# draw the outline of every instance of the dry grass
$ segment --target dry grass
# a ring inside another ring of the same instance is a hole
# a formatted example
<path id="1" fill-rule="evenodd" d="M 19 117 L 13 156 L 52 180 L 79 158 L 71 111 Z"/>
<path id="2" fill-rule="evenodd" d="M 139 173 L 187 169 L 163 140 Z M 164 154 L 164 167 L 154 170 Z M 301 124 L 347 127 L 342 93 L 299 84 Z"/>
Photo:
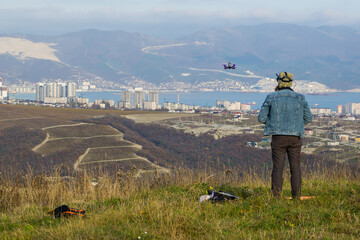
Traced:
<path id="1" fill-rule="evenodd" d="M 73 123 L 73 121 L 86 119 L 90 119 L 94 117 L 104 116 L 108 115 L 117 116 L 122 116 L 138 114 L 145 114 L 148 112 L 142 111 L 131 111 L 109 110 L 85 109 L 60 108 L 42 107 L 32 106 L 0 104 L 0 130 L 9 127 L 21 126 L 39 129 L 50 126 Z"/>
<path id="2" fill-rule="evenodd" d="M 53 126 L 49 128 L 48 128 L 44 130 L 50 134 L 50 138 L 65 138 L 76 137 L 81 138 L 99 136 L 103 136 L 122 135 L 120 132 L 114 129 L 109 126 L 103 125 L 86 124 L 80 125 L 75 125 L 75 123 L 72 127 L 71 125 L 65 126 Z"/>
<path id="3" fill-rule="evenodd" d="M 90 150 L 88 154 L 85 156 L 82 162 L 84 163 L 111 160 L 118 159 L 118 160 L 130 158 L 135 158 L 137 157 L 135 153 L 138 149 L 134 149 L 131 147 L 116 147 L 112 148 L 106 148 L 94 149 Z"/>
<path id="4" fill-rule="evenodd" d="M 210 169 L 206 172 L 189 169 L 177 169 L 171 174 L 161 174 L 155 171 L 146 178 L 135 178 L 135 170 L 127 173 L 120 172 L 112 176 L 102 173 L 95 187 L 91 183 L 93 178 L 91 173 L 84 172 L 70 178 L 61 178 L 57 170 L 50 176 L 33 176 L 29 175 L 12 179 L 1 176 L 0 239 L 178 239 L 339 239 L 357 239 L 360 235 L 360 204 L 358 200 L 360 195 L 360 186 L 358 177 L 354 177 L 348 169 L 334 169 L 304 173 L 303 191 L 305 195 L 316 195 L 315 199 L 299 202 L 272 198 L 269 187 L 268 173 L 259 175 L 257 171 L 239 172 L 235 170 L 228 170 L 220 172 Z M 241 199 L 223 204 L 200 204 L 198 200 L 200 195 L 204 194 L 210 185 L 225 191 L 231 191 Z M 87 210 L 87 219 L 66 219 L 56 220 L 47 215 L 46 211 L 63 204 Z M 285 181 L 284 194 L 290 195 L 289 181 Z M 285 180 L 289 177 L 286 173 Z"/>

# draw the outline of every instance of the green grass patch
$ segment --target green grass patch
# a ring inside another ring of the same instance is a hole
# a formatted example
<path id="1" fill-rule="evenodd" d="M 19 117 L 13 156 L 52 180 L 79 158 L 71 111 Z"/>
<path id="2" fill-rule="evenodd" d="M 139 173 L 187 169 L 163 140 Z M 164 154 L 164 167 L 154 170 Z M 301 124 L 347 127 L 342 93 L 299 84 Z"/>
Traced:
<path id="1" fill-rule="evenodd" d="M 118 197 L 101 200 L 70 202 L 87 210 L 87 218 L 54 219 L 46 214 L 49 209 L 34 205 L 12 211 L 8 210 L 0 215 L 0 239 L 7 239 L 290 239 L 358 239 L 360 235 L 360 182 L 347 180 L 329 183 L 329 179 L 304 180 L 304 188 L 315 188 L 306 192 L 315 194 L 316 198 L 304 201 L 279 199 L 274 199 L 268 186 L 258 186 L 246 185 L 233 186 L 226 184 L 213 186 L 216 190 L 230 192 L 238 196 L 239 200 L 216 203 L 208 202 L 200 203 L 199 198 L 210 187 L 210 183 L 179 184 L 171 184 L 153 189 L 144 189 L 124 197 Z M 285 187 L 285 194 L 289 194 L 289 189 Z"/>

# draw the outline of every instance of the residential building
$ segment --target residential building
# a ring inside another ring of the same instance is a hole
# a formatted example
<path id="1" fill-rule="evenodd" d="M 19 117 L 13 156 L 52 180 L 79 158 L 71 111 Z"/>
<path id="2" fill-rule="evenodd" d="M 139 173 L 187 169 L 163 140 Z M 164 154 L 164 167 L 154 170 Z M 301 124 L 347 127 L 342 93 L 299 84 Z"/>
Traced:
<path id="1" fill-rule="evenodd" d="M 360 113 L 360 103 L 348 103 L 345 105 L 345 109 L 346 113 L 354 114 L 355 115 L 359 115 Z"/>
<path id="2" fill-rule="evenodd" d="M 0 78 L 0 100 L 8 99 L 6 98 L 8 97 L 7 92 L 8 91 L 7 87 L 2 85 L 2 78 Z"/>
<path id="3" fill-rule="evenodd" d="M 76 97 L 76 84 L 74 83 L 37 83 L 36 86 L 36 101 L 41 102 L 46 102 L 45 99 L 46 97 L 49 101 L 53 102 L 58 100 L 50 99 L 53 98 L 61 98 Z M 61 102 L 63 102 L 63 100 L 59 100 Z"/>
<path id="4" fill-rule="evenodd" d="M 223 108 L 227 109 L 231 104 L 228 100 L 217 100 L 216 103 L 216 107 Z"/>
<path id="5" fill-rule="evenodd" d="M 116 107 L 121 109 L 123 108 L 127 109 L 131 109 L 132 108 L 131 106 L 131 102 L 128 102 L 124 101 L 126 102 L 120 101 L 118 101 Z"/>
<path id="6" fill-rule="evenodd" d="M 45 97 L 43 102 L 48 103 L 54 104 L 61 103 L 59 104 L 64 104 L 68 103 L 68 98 L 64 97 Z"/>
<path id="7" fill-rule="evenodd" d="M 318 115 L 327 114 L 331 114 L 331 109 L 329 108 L 310 108 L 311 113 L 314 114 L 320 114 Z"/>
<path id="8" fill-rule="evenodd" d="M 144 91 L 135 91 L 135 108 L 142 109 L 144 107 L 144 103 L 146 100 L 146 92 Z"/>
<path id="9" fill-rule="evenodd" d="M 76 95 L 76 84 L 74 83 L 68 83 L 67 86 L 67 90 L 66 92 L 67 96 L 65 97 L 75 97 Z"/>
<path id="10" fill-rule="evenodd" d="M 154 102 L 156 106 L 159 105 L 159 93 L 157 92 L 149 92 L 148 95 L 148 102 Z"/>
<path id="11" fill-rule="evenodd" d="M 156 110 L 158 105 L 154 102 L 152 101 L 147 101 L 143 103 L 143 108 L 146 110 Z"/>
<path id="12" fill-rule="evenodd" d="M 36 101 L 39 102 L 44 102 L 46 95 L 46 90 L 45 83 L 37 83 L 36 86 Z"/>
<path id="13" fill-rule="evenodd" d="M 103 104 L 105 104 L 105 106 L 108 105 L 109 107 L 113 107 L 114 105 L 114 100 L 98 99 L 97 98 L 94 102 L 95 105 L 99 105 L 100 106 Z"/>
<path id="14" fill-rule="evenodd" d="M 232 102 L 226 109 L 230 111 L 240 111 L 241 109 L 241 103 L 239 102 Z"/>
<path id="15" fill-rule="evenodd" d="M 117 103 L 117 107 L 120 108 L 124 108 L 131 109 L 133 105 L 133 92 L 129 91 L 122 91 L 121 94 L 121 101 Z"/>
<path id="16" fill-rule="evenodd" d="M 249 104 L 241 104 L 241 110 L 244 111 L 250 111 L 251 109 L 251 105 Z"/>
<path id="17" fill-rule="evenodd" d="M 337 105 L 337 113 L 340 114 L 344 114 L 345 112 L 345 106 L 343 105 Z"/>

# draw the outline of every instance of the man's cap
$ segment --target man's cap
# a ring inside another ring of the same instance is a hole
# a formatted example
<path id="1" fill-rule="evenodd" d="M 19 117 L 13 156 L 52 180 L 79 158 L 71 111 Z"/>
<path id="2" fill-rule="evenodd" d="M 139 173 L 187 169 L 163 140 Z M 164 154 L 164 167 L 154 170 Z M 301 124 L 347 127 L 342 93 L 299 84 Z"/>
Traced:
<path id="1" fill-rule="evenodd" d="M 284 88 L 288 88 L 292 86 L 293 78 L 293 74 L 292 74 L 288 72 L 282 72 L 278 75 L 279 74 L 275 74 L 277 75 L 277 80 L 279 89 Z"/>
<path id="2" fill-rule="evenodd" d="M 278 75 L 279 74 L 275 74 L 277 75 L 277 81 L 282 80 L 280 81 L 287 82 L 293 81 L 293 74 L 292 74 L 288 72 L 282 72 Z"/>

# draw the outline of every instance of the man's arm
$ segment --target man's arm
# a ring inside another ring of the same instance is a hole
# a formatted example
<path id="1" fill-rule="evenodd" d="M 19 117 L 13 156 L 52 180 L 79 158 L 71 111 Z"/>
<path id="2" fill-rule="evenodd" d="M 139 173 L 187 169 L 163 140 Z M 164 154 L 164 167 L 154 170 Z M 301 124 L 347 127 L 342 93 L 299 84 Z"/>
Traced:
<path id="1" fill-rule="evenodd" d="M 313 122 L 312 121 L 312 119 L 313 117 L 307 102 L 305 99 L 304 106 L 304 122 L 305 124 Z"/>
<path id="2" fill-rule="evenodd" d="M 270 102 L 269 95 L 265 100 L 262 106 L 258 116 L 258 121 L 261 123 L 265 124 L 268 117 L 268 116 L 270 109 Z"/>

